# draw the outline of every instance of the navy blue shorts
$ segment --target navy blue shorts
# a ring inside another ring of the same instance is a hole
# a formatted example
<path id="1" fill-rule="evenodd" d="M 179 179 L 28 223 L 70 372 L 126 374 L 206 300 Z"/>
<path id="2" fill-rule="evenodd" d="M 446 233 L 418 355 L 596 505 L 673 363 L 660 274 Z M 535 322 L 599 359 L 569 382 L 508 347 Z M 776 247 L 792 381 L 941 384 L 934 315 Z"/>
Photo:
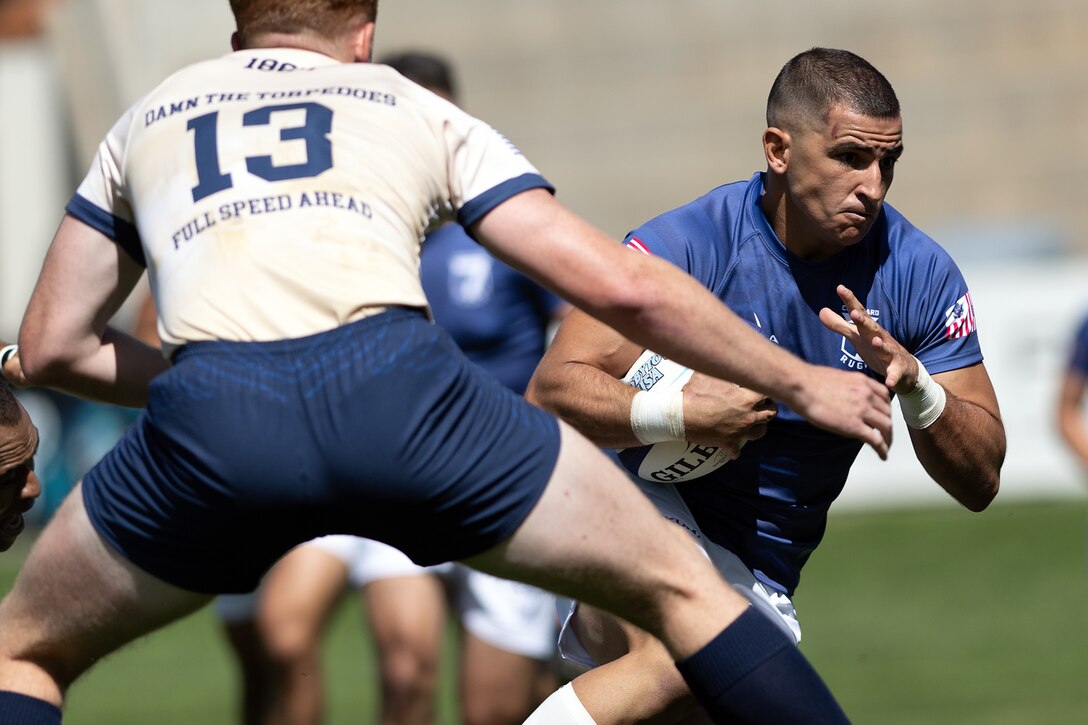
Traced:
<path id="1" fill-rule="evenodd" d="M 553 417 L 525 402 L 465 359 L 451 339 L 416 310 L 396 309 L 316 336 L 275 342 L 204 342 L 187 345 L 176 354 L 173 367 L 152 382 L 146 412 L 109 454 L 83 479 L 85 506 L 97 531 L 132 563 L 163 580 L 192 591 L 218 593 L 252 591 L 265 571 L 293 546 L 323 534 L 353 534 L 388 542 L 424 565 L 467 557 L 487 550 L 512 535 L 538 501 L 553 470 L 559 451 L 559 428 Z"/>

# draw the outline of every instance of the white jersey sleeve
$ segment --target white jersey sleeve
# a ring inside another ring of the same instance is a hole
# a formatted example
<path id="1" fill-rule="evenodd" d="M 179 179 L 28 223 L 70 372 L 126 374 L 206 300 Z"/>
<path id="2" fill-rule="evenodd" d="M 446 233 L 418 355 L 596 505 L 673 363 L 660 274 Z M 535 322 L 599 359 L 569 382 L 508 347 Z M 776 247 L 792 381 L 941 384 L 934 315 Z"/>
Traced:
<path id="1" fill-rule="evenodd" d="M 113 239 L 147 269 L 159 314 L 159 332 L 167 351 L 195 340 L 268 340 L 298 337 L 330 329 L 393 305 L 426 307 L 426 300 L 418 278 L 421 237 L 431 223 L 455 213 L 462 224 L 471 225 L 504 200 L 528 188 L 551 187 L 513 145 L 491 127 L 379 64 L 342 64 L 326 56 L 298 49 L 262 49 L 235 53 L 182 69 L 133 106 L 107 135 L 67 211 Z"/>
<path id="2" fill-rule="evenodd" d="M 134 220 L 133 211 L 121 188 L 121 160 L 134 110 L 130 110 L 122 116 L 102 141 L 92 163 L 92 167 L 66 209 L 72 214 L 112 239 L 140 264 L 146 266 Z"/>

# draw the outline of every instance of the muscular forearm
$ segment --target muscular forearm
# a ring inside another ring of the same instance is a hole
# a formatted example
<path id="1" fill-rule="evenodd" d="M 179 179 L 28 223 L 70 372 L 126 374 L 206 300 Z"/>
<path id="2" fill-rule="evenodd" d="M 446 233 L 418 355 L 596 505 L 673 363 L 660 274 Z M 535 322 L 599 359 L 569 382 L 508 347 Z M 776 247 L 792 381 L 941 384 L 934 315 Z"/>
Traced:
<path id="1" fill-rule="evenodd" d="M 1001 469 L 1007 445 L 1001 420 L 982 407 L 947 392 L 946 408 L 933 424 L 924 429 L 910 429 L 910 435 L 918 458 L 929 475 L 963 506 L 973 511 L 980 511 L 986 508 L 998 493 Z"/>
<path id="2" fill-rule="evenodd" d="M 726 308 L 705 289 L 690 284 L 692 278 L 670 265 L 653 260 L 660 278 L 651 285 L 638 285 L 639 289 L 648 290 L 642 297 L 643 306 L 636 318 L 627 318 L 604 308 L 591 312 L 628 337 L 673 360 L 719 379 L 732 381 L 800 410 L 805 408 L 803 397 L 811 385 L 812 366 L 768 341 Z M 641 261 L 638 254 L 629 254 L 630 260 Z"/>
<path id="3" fill-rule="evenodd" d="M 130 407 L 141 407 L 146 404 L 147 388 L 151 380 L 169 366 L 160 351 L 107 326 L 102 336 L 71 344 L 51 343 L 33 336 L 21 335 L 19 357 L 24 384 L 51 387 L 83 398 Z"/>
<path id="4" fill-rule="evenodd" d="M 553 413 L 570 424 L 601 448 L 624 448 L 642 445 L 631 431 L 630 422 L 631 399 L 636 391 L 598 368 L 575 362 L 566 362 L 550 367 L 540 367 L 530 383 L 526 396 L 529 401 Z"/>

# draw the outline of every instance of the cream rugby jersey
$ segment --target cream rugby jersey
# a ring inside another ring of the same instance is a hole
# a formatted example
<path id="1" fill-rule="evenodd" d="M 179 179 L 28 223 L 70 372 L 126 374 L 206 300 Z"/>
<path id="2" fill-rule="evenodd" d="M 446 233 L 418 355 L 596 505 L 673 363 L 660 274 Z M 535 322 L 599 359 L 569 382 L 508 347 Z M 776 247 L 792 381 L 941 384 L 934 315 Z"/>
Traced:
<path id="1" fill-rule="evenodd" d="M 300 337 L 336 327 L 391 305 L 427 306 L 419 278 L 420 241 L 429 226 L 452 216 L 468 227 L 502 201 L 528 188 L 551 188 L 534 167 L 499 132 L 381 64 L 343 63 L 319 53 L 296 49 L 243 50 L 178 71 L 129 109 L 109 132 L 66 211 L 110 237 L 147 268 L 159 316 L 158 327 L 167 354 L 187 342 L 212 339 L 244 341 Z"/>

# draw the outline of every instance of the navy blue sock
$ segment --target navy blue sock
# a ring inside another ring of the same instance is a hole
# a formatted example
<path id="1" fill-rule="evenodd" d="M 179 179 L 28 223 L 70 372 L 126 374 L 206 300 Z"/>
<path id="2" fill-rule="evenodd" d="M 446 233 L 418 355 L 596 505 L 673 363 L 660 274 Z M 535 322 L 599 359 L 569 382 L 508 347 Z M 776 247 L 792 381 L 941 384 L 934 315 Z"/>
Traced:
<path id="1" fill-rule="evenodd" d="M 0 725 L 61 725 L 61 709 L 45 701 L 25 695 L 8 691 L 0 691 Z"/>
<path id="2" fill-rule="evenodd" d="M 833 724 L 850 722 L 819 675 L 795 646 L 792 639 L 761 613 L 751 608 L 699 651 L 676 665 L 696 698 L 717 723 L 748 723 Z"/>

